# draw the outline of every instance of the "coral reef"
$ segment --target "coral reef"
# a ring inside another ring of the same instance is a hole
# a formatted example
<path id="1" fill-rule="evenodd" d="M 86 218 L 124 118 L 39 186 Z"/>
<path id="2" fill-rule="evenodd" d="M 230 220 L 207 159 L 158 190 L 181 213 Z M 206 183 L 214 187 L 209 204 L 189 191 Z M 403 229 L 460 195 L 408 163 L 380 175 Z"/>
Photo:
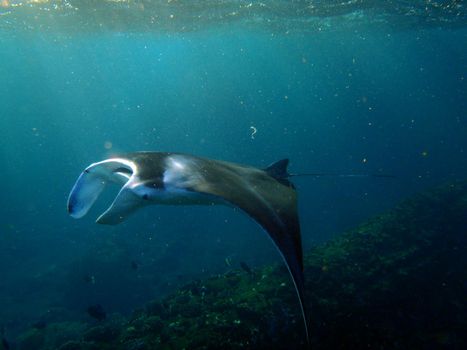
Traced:
<path id="1" fill-rule="evenodd" d="M 305 255 L 307 297 L 310 304 L 311 318 L 310 324 L 313 349 L 409 349 L 467 348 L 467 275 L 467 182 L 456 182 L 420 194 L 402 203 L 394 209 L 363 224 Z M 137 350 L 162 349 L 306 349 L 303 324 L 295 292 L 285 267 L 278 265 L 256 269 L 253 274 L 238 270 L 204 280 L 193 281 L 162 300 L 152 302 L 128 319 L 112 317 L 105 321 L 91 325 L 72 323 L 53 324 L 42 330 L 29 330 L 18 339 L 19 348 L 50 349 L 70 350 L 111 349 Z"/>
<path id="2" fill-rule="evenodd" d="M 467 295 L 467 182 L 457 182 L 419 194 L 403 202 L 393 210 L 366 223 L 332 241 L 325 246 L 315 250 L 306 257 L 307 274 L 308 278 L 307 290 L 311 292 L 314 309 L 314 323 L 313 334 L 317 342 L 316 348 L 372 348 L 387 349 L 410 348 L 437 349 L 445 347 L 454 348 L 464 348 L 467 343 L 467 333 L 461 331 L 467 329 L 467 304 L 464 296 Z"/>

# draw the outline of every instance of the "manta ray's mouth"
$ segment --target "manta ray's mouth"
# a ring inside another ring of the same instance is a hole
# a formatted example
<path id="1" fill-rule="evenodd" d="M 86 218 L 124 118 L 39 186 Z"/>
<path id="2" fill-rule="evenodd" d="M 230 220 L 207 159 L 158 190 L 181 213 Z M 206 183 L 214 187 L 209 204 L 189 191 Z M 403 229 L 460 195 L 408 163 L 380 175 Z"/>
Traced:
<path id="1" fill-rule="evenodd" d="M 123 187 L 112 204 L 97 220 L 99 223 L 108 214 L 112 212 L 112 210 L 115 206 L 117 198 L 121 196 L 122 192 L 134 177 L 136 173 L 136 164 L 125 159 L 113 158 L 104 161 L 92 164 L 84 170 L 73 187 L 68 199 L 67 208 L 70 215 L 75 218 L 80 218 L 86 215 L 108 183 L 115 183 Z"/>

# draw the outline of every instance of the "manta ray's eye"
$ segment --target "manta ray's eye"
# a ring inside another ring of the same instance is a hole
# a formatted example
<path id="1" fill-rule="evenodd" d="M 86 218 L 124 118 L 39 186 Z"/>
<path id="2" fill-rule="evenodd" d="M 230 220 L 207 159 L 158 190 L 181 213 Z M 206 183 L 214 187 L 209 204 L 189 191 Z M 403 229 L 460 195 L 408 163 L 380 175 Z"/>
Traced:
<path id="1" fill-rule="evenodd" d="M 145 194 L 141 197 L 146 200 L 150 197 L 146 194 Z"/>

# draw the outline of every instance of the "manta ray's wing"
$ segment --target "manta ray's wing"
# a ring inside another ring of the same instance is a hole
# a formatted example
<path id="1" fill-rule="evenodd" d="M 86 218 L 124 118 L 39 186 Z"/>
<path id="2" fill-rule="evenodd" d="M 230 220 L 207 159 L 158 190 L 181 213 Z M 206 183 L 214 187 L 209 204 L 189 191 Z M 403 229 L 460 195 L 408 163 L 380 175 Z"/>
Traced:
<path id="1" fill-rule="evenodd" d="M 307 327 L 307 319 L 304 301 L 304 283 L 302 250 L 300 230 L 297 207 L 297 193 L 291 184 L 280 182 L 261 169 L 240 166 L 231 163 L 208 160 L 204 165 L 199 165 L 196 181 L 190 182 L 190 190 L 219 197 L 241 209 L 262 226 L 272 239 L 281 253 L 292 276 L 300 302 L 301 310 L 305 323 Z M 306 327 L 307 337 L 308 331 Z"/>

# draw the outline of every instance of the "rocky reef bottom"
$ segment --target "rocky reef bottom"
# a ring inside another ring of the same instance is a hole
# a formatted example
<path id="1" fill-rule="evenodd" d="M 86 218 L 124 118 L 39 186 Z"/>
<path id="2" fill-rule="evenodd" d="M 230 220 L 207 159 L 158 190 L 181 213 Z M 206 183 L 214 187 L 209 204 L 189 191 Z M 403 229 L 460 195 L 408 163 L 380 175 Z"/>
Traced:
<path id="1" fill-rule="evenodd" d="M 467 182 L 455 182 L 421 193 L 403 202 L 391 211 L 374 218 L 324 245 L 314 248 L 305 255 L 306 289 L 310 312 L 310 336 L 312 349 L 467 349 Z M 25 332 L 16 340 L 16 347 L 22 350 L 36 349 L 85 350 L 97 349 L 130 350 L 169 349 L 307 349 L 303 323 L 296 295 L 286 268 L 280 265 L 247 271 L 239 270 L 207 279 L 192 282 L 162 300 L 152 302 L 128 318 L 114 315 L 93 324 L 74 322 L 51 323 L 41 329 L 35 328 Z"/>

